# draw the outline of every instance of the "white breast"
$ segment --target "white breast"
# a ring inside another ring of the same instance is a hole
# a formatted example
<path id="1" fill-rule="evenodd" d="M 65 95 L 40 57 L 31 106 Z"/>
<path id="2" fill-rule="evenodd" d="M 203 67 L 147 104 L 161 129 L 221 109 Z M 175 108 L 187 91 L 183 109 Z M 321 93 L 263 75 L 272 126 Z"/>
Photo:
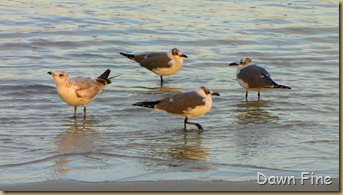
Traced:
<path id="1" fill-rule="evenodd" d="M 78 97 L 74 88 L 72 87 L 64 87 L 58 86 L 57 89 L 58 93 L 62 100 L 68 104 L 75 106 L 82 105 L 86 105 L 90 102 L 95 99 L 96 95 L 94 98 L 90 99 L 86 97 L 85 98 L 79 97 Z"/>
<path id="2" fill-rule="evenodd" d="M 168 76 L 173 74 L 179 71 L 182 66 L 183 65 L 179 66 L 177 65 L 173 65 L 169 68 L 157 68 L 152 70 L 152 72 L 153 72 L 161 76 Z"/>
<path id="3" fill-rule="evenodd" d="M 210 111 L 212 104 L 212 98 L 207 96 L 205 100 L 205 105 L 198 106 L 194 108 L 190 108 L 188 109 L 184 112 L 184 116 L 189 117 L 195 117 L 203 115 L 208 112 Z"/>
<path id="4" fill-rule="evenodd" d="M 238 82 L 242 87 L 246 89 L 250 89 L 248 83 L 245 82 L 237 77 L 238 78 L 236 78 Z"/>
<path id="5" fill-rule="evenodd" d="M 238 66 L 236 73 L 236 78 L 238 82 L 241 86 L 247 90 L 250 89 L 248 83 L 244 82 L 243 80 L 239 79 L 237 75 L 240 73 L 241 69 L 246 68 L 246 66 Z"/>
<path id="6" fill-rule="evenodd" d="M 156 68 L 151 71 L 161 76 L 168 76 L 173 74 L 177 72 L 182 68 L 183 64 L 183 58 L 181 57 L 175 57 L 168 53 L 168 56 L 172 59 L 169 63 L 170 67 L 166 68 Z"/>

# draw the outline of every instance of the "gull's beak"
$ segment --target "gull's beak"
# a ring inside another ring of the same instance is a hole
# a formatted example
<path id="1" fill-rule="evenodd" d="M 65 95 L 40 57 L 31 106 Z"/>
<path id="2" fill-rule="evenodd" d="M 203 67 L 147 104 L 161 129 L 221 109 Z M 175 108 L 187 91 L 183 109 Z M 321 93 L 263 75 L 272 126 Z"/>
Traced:
<path id="1" fill-rule="evenodd" d="M 180 55 L 180 57 L 188 58 L 188 56 L 184 54 Z"/>
<path id="2" fill-rule="evenodd" d="M 234 63 L 230 63 L 229 66 L 238 66 L 237 62 L 232 62 Z"/>
<path id="3" fill-rule="evenodd" d="M 220 94 L 216 92 L 212 92 L 212 94 L 210 95 L 215 96 L 220 96 Z"/>
<path id="4" fill-rule="evenodd" d="M 47 72 L 47 74 L 52 75 L 52 72 L 48 71 L 50 72 Z"/>

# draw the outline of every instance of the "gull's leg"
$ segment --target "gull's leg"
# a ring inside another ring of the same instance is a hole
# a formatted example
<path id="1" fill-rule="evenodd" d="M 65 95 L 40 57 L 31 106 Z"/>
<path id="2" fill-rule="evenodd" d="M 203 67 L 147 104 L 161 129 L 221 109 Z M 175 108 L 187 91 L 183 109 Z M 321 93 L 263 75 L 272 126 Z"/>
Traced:
<path id="1" fill-rule="evenodd" d="M 260 100 L 260 91 L 258 91 L 258 100 Z"/>
<path id="2" fill-rule="evenodd" d="M 186 117 L 185 116 L 184 123 L 184 131 L 186 131 L 186 123 L 188 122 L 188 118 Z"/>
<path id="3" fill-rule="evenodd" d="M 188 118 L 186 116 L 184 123 L 184 130 L 186 130 L 186 122 L 188 124 L 192 124 L 196 126 L 198 126 L 196 127 L 200 130 L 204 130 L 200 124 L 198 123 L 188 122 Z"/>
<path id="4" fill-rule="evenodd" d="M 248 95 L 248 91 L 246 91 L 245 98 L 247 102 Z"/>
<path id="5" fill-rule="evenodd" d="M 159 82 L 161 82 L 161 86 L 163 86 L 164 81 L 162 76 L 160 76 L 161 81 Z"/>
<path id="6" fill-rule="evenodd" d="M 86 106 L 84 106 L 84 119 L 86 119 Z"/>
<path id="7" fill-rule="evenodd" d="M 74 106 L 74 118 L 76 118 L 76 116 L 77 106 Z"/>

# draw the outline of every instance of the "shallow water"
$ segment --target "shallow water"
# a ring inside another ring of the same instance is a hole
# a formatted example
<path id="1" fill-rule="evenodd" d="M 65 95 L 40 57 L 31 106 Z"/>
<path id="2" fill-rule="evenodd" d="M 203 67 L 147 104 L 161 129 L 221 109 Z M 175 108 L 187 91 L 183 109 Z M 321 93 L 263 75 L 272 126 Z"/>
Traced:
<path id="1" fill-rule="evenodd" d="M 271 1 L 172 1 L 92 1 L 86 0 L 81 2 L 32 0 L 0 2 L 0 56 L 1 60 L 0 93 L 0 155 L 0 183 L 5 184 L 52 180 L 105 181 L 153 181 L 174 180 L 239 181 L 254 180 L 258 171 L 270 175 L 291 175 L 300 176 L 300 171 L 309 171 L 338 178 L 339 164 L 339 118 L 338 1 L 299 1 L 291 0 L 279 2 Z M 61 101 L 57 94 L 53 80 L 47 71 L 65 70 L 72 76 L 98 76 L 107 68 L 112 69 L 112 75 L 121 75 L 93 102 L 87 106 L 88 118 L 83 120 L 81 106 L 76 120 L 72 118 L 73 108 Z M 183 131 L 183 118 L 150 109 L 130 106 L 137 101 L 160 99 L 178 93 L 197 89 L 202 84 L 220 93 L 221 97 L 214 97 L 212 110 L 205 115 L 190 120 L 201 124 L 206 130 L 200 134 L 194 126 L 188 126 L 188 132 Z M 257 92 L 250 92 L 248 103 L 244 98 L 245 91 L 240 87 L 235 78 L 236 68 L 228 67 L 229 63 L 245 56 L 250 57 L 258 64 L 266 68 L 277 83 L 291 86 L 293 90 L 281 91 L 261 91 L 261 100 L 257 102 Z M 183 67 L 177 74 L 164 78 L 167 82 L 162 89 L 159 84 L 159 77 L 120 55 L 119 52 L 167 51 L 175 47 L 180 48 L 188 56 Z"/>

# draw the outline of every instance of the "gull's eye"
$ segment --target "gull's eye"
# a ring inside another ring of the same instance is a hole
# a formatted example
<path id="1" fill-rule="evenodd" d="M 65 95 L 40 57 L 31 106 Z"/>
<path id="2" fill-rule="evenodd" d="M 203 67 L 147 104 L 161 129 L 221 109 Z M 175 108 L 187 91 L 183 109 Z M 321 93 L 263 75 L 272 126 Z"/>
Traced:
<path id="1" fill-rule="evenodd" d="M 63 74 L 59 74 L 59 77 L 63 77 L 64 75 Z"/>

